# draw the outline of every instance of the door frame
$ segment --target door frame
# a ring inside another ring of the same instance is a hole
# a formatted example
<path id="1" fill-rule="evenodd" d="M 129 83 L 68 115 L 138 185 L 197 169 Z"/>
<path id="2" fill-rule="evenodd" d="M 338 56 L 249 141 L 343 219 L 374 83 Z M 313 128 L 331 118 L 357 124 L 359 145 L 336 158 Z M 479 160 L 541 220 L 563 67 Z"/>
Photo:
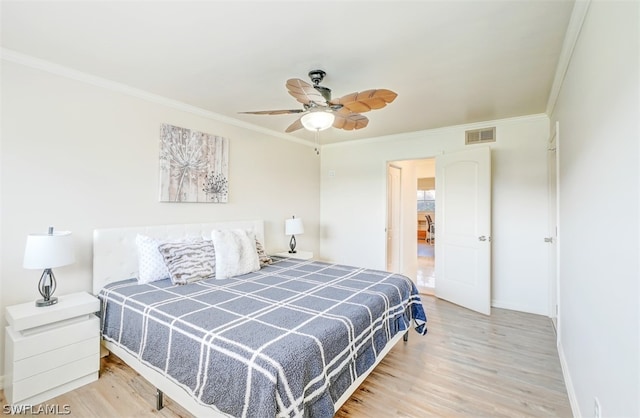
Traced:
<path id="1" fill-rule="evenodd" d="M 551 251 L 555 250 L 555 266 L 549 265 L 549 315 L 556 330 L 557 341 L 560 342 L 560 311 L 560 244 L 559 246 L 560 234 L 559 216 L 560 210 L 560 189 L 559 172 L 560 144 L 560 125 L 558 120 L 552 127 L 552 131 L 549 139 L 548 148 L 548 152 L 555 151 L 555 208 L 551 208 L 551 180 L 553 179 L 548 178 L 548 210 L 550 215 L 553 210 L 555 213 L 555 227 L 549 222 L 549 232 L 548 236 L 553 240 Z M 549 166 L 546 171 L 549 177 Z M 547 164 L 551 163 L 547 158 Z"/>
<path id="2" fill-rule="evenodd" d="M 395 258 L 395 272 L 403 272 L 403 267 L 402 254 L 404 235 L 404 231 L 402 227 L 403 222 L 402 205 L 403 200 L 402 187 L 402 175 L 403 171 L 401 166 L 388 162 L 386 166 L 387 192 L 387 213 L 385 231 L 385 267 L 389 271 L 389 258 Z M 391 191 L 390 182 L 390 169 L 398 169 L 399 180 L 397 185 L 398 189 L 397 192 L 398 200 L 394 201 Z M 391 235 L 389 233 L 389 227 L 393 217 L 392 204 L 398 212 L 398 221 Z M 391 253 L 396 252 L 397 258 Z"/>

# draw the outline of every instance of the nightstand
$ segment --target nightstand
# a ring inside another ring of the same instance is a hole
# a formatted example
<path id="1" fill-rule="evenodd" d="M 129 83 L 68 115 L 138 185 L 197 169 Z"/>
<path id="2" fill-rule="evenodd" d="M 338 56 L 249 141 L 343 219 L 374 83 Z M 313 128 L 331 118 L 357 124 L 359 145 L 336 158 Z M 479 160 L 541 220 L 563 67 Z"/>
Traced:
<path id="1" fill-rule="evenodd" d="M 282 252 L 280 252 L 273 255 L 280 257 L 288 257 L 296 259 L 305 260 L 309 260 L 313 259 L 313 252 L 305 251 L 298 251 L 295 253 L 290 253 L 286 251 Z"/>
<path id="2" fill-rule="evenodd" d="M 33 301 L 18 305 L 6 307 L 6 318 L 9 325 L 5 329 L 5 396 L 9 404 L 25 404 L 35 405 L 91 382 L 97 380 L 100 367 L 100 353 L 99 318 L 93 314 L 100 310 L 100 301 L 85 291 L 60 297 L 57 304 L 45 307 L 36 307 Z"/>

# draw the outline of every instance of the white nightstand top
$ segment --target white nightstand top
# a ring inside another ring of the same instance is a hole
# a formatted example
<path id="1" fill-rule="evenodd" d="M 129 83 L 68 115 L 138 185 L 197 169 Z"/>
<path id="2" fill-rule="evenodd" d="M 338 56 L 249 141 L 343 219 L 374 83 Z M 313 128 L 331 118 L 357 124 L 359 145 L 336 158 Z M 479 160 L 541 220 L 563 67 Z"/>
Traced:
<path id="1" fill-rule="evenodd" d="M 34 301 L 12 306 L 6 307 L 6 318 L 8 323 L 15 331 L 19 331 L 57 322 L 96 312 L 100 310 L 100 303 L 98 299 L 86 292 L 80 292 L 58 297 L 58 303 L 54 305 L 43 307 L 36 307 Z"/>
<path id="2" fill-rule="evenodd" d="M 287 257 L 304 260 L 309 260 L 313 258 L 313 252 L 307 251 L 298 251 L 295 253 L 289 253 L 288 251 L 284 251 L 275 254 L 273 255 L 280 257 Z"/>

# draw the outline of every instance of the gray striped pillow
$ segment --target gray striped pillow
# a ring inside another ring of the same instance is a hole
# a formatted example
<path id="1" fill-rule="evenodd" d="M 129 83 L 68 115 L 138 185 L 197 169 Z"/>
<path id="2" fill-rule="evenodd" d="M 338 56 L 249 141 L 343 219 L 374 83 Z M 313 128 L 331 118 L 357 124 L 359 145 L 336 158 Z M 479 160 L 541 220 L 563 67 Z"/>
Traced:
<path id="1" fill-rule="evenodd" d="M 273 263 L 273 262 L 272 258 L 267 255 L 265 250 L 264 247 L 260 241 L 256 238 L 256 248 L 259 259 L 260 267 L 264 267 L 265 266 Z"/>
<path id="2" fill-rule="evenodd" d="M 206 240 L 198 239 L 196 240 L 188 240 L 176 242 L 168 242 L 160 244 L 158 248 L 163 257 L 171 278 L 172 284 L 184 284 L 191 283 L 196 281 L 215 277 L 215 252 L 213 244 L 211 240 Z"/>

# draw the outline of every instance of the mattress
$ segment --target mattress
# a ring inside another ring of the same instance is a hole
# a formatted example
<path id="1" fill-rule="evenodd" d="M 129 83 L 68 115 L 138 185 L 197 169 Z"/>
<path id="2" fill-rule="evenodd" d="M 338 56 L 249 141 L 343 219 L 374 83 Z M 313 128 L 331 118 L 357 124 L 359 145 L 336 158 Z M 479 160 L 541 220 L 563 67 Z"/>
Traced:
<path id="1" fill-rule="evenodd" d="M 265 417 L 288 416 L 332 417 L 335 402 L 357 378 L 372 366 L 387 343 L 398 333 L 407 331 L 412 323 L 418 333 L 426 334 L 426 317 L 416 287 L 408 277 L 387 272 L 321 262 L 285 258 L 252 273 L 225 280 L 208 279 L 185 285 L 172 285 L 169 279 L 141 285 L 134 279 L 111 283 L 100 291 L 103 338 L 121 347 L 180 386 L 199 402 L 231 416 Z"/>

